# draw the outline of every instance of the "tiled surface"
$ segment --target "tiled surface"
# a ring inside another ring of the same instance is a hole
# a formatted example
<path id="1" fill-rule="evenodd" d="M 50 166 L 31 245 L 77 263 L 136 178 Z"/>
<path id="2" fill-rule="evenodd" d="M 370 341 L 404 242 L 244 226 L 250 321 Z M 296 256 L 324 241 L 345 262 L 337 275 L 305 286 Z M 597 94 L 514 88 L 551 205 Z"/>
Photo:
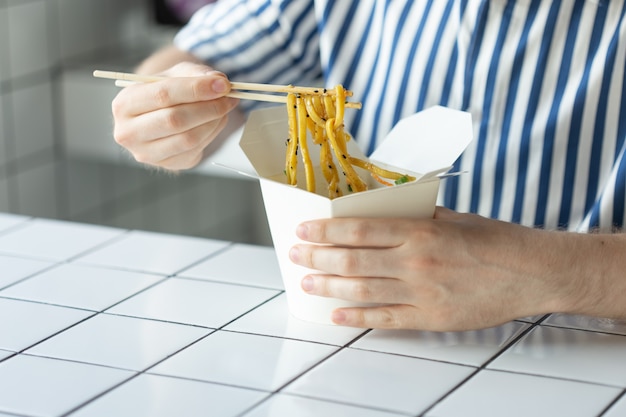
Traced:
<path id="1" fill-rule="evenodd" d="M 402 331 L 384 330 L 373 330 L 351 346 L 357 348 L 442 361 L 451 362 L 475 366 L 481 366 L 498 353 L 524 331 L 528 326 L 521 323 L 513 322 L 504 325 L 479 331 L 451 332 Z"/>
<path id="2" fill-rule="evenodd" d="M 617 417 L 626 416 L 626 395 L 623 394 L 619 401 L 612 406 L 606 414 L 604 414 L 604 417 Z"/>
<path id="3" fill-rule="evenodd" d="M 225 327 L 228 330 L 285 338 L 310 341 L 340 346 L 344 346 L 365 332 L 365 330 L 338 326 L 322 326 L 297 319 L 286 313 L 287 309 L 286 295 L 282 294 L 262 305 Z"/>
<path id="4" fill-rule="evenodd" d="M 55 261 L 62 261 L 78 255 L 121 235 L 125 232 L 119 229 L 88 225 L 77 225 L 67 222 L 43 219 L 38 219 L 30 222 L 25 226 L 12 230 L 7 233 L 0 235 L 0 254 L 23 256 Z"/>
<path id="5" fill-rule="evenodd" d="M 14 2 L 7 10 L 7 17 L 10 36 L 9 52 L 10 72 L 13 77 L 17 77 L 49 68 L 54 57 L 50 56 L 50 42 L 47 14 L 47 0 L 34 0 L 26 2 Z"/>
<path id="6" fill-rule="evenodd" d="M 247 334 L 217 331 L 184 351 L 158 365 L 150 371 L 159 374 L 226 384 L 268 391 L 275 391 L 336 351 L 336 347 L 314 343 Z"/>
<path id="7" fill-rule="evenodd" d="M 28 277 L 33 274 L 44 269 L 49 268 L 52 263 L 50 262 L 32 259 L 20 258 L 0 255 L 0 271 L 3 271 L 0 275 L 0 292 L 6 287 Z"/>
<path id="8" fill-rule="evenodd" d="M 25 216 L 18 215 L 5 213 L 0 213 L 0 234 L 1 234 L 12 228 L 24 223 L 30 219 Z"/>
<path id="9" fill-rule="evenodd" d="M 7 153 L 7 146 L 8 139 L 6 138 L 7 134 L 5 128 L 5 123 L 4 119 L 7 117 L 3 108 L 4 95 L 8 98 L 8 94 L 3 94 L 3 92 L 0 88 L 0 167 L 4 167 L 8 160 Z M 0 30 L 0 56 L 2 56 L 3 44 L 1 29 Z M 4 26 L 3 19 L 3 11 L 4 10 L 0 9 L 0 26 Z M 0 62 L 0 84 L 2 81 L 3 66 Z M 4 204 L 0 202 L 0 210 L 2 204 Z M 3 194 L 0 194 L 0 197 L 3 197 Z"/>
<path id="10" fill-rule="evenodd" d="M 9 185 L 9 181 L 5 178 L 0 177 L 0 210 L 10 210 Z M 2 145 L 0 138 L 0 146 Z"/>
<path id="11" fill-rule="evenodd" d="M 241 244 L 236 244 L 220 256 L 202 262 L 184 271 L 179 275 L 210 280 L 220 281 L 278 289 L 284 289 L 276 256 L 273 248 Z"/>
<path id="12" fill-rule="evenodd" d="M 50 134 L 54 129 L 53 115 L 52 82 L 44 82 L 25 88 L 23 88 L 12 93 L 13 119 L 13 123 L 15 131 L 15 137 L 20 139 L 15 142 L 15 158 L 22 158 L 40 152 L 47 150 L 51 150 L 54 145 L 53 138 Z"/>
<path id="13" fill-rule="evenodd" d="M 228 242 L 212 241 L 198 238 L 159 234 L 148 232 L 133 231 L 127 234 L 124 238 L 113 244 L 92 252 L 82 257 L 79 262 L 88 264 L 112 266 L 125 269 L 167 274 L 172 274 L 198 261 L 227 246 Z"/>
<path id="14" fill-rule="evenodd" d="M 593 331 L 600 332 L 613 333 L 622 335 L 626 335 L 626 320 L 621 320 L 601 318 L 594 318 L 582 316 L 559 314 L 552 314 L 545 320 L 544 324 L 561 327 Z"/>
<path id="15" fill-rule="evenodd" d="M 0 291 L 0 296 L 22 299 L 98 311 L 103 310 L 117 303 L 162 280 L 163 276 L 121 270 L 98 268 L 90 266 L 71 264 L 61 264 L 22 281 L 10 287 Z M 14 265 L 8 264 L 9 268 L 18 266 L 17 271 L 29 270 L 39 269 L 50 264 L 42 261 L 5 257 L 0 257 L 0 268 L 5 268 L 6 261 L 14 259 Z M 3 276 L 0 280 L 0 290 L 2 285 Z"/>
<path id="16" fill-rule="evenodd" d="M 83 322 L 51 338 L 26 351 L 27 354 L 77 361 L 139 371 L 144 369 L 169 356 L 207 334 L 207 330 L 195 327 L 157 321 L 101 314 Z"/>
<path id="17" fill-rule="evenodd" d="M 622 322 L 554 314 L 543 320 L 519 320 L 486 330 L 462 332 L 383 331 L 318 325 L 293 319 L 288 313 L 272 249 L 223 242 L 5 215 L 0 216 L 0 416 L 38 417 L 113 416 L 119 417 L 212 416 L 240 417 L 291 416 L 393 417 L 402 416 L 452 417 L 457 416 L 621 416 L 626 414 L 626 333 Z"/>
<path id="18" fill-rule="evenodd" d="M 619 387 L 626 387 L 626 352 L 624 336 L 577 330 L 565 329 L 539 325 L 489 365 L 490 368 L 517 372 L 521 372 L 583 381 L 587 381 Z"/>
<path id="19" fill-rule="evenodd" d="M 130 377 L 132 372 L 93 365 L 25 355 L 18 355 L 0 363 L 0 410 L 5 412 L 31 416 L 57 416 L 61 415 Z"/>
<path id="20" fill-rule="evenodd" d="M 110 313 L 145 318 L 215 328 L 220 327 L 258 306 L 277 294 L 276 291 L 218 283 L 200 281 L 188 279 L 172 278 L 153 287 L 109 309 Z"/>
<path id="21" fill-rule="evenodd" d="M 328 416 L 357 417 L 398 417 L 404 414 L 395 413 L 371 409 L 343 404 L 296 396 L 285 394 L 278 394 L 246 414 L 245 417 L 263 417 L 286 416 L 311 417 Z"/>
<path id="22" fill-rule="evenodd" d="M 19 172 L 14 175 L 10 178 L 14 186 L 18 190 L 13 203 L 14 209 L 23 214 L 31 216 L 50 218 L 58 218 L 61 216 L 60 203 L 60 194 L 58 188 L 57 176 L 59 164 L 51 160 L 53 151 L 51 147 L 38 152 L 31 154 L 36 160 L 43 158 L 41 162 L 33 166 L 28 157 L 19 161 L 16 165 Z"/>
<path id="23" fill-rule="evenodd" d="M 621 391 L 617 388 L 572 381 L 538 377 L 534 376 L 491 371 L 486 370 L 479 373 L 427 413 L 427 417 L 505 416 L 510 417 L 545 416 L 563 416 L 572 417 L 597 416 Z"/>
<path id="24" fill-rule="evenodd" d="M 310 397 L 375 408 L 412 415 L 421 413 L 434 402 L 442 397 L 474 372 L 475 368 L 433 361 L 354 349 L 344 349 L 301 377 L 292 384 L 285 388 L 286 392 Z"/>
<path id="25" fill-rule="evenodd" d="M 1 6 L 3 5 L 0 1 L 0 56 L 4 57 L 8 55 L 8 33 L 7 13 L 7 9 Z M 8 60 L 2 59 L 4 60 L 0 60 L 0 82 L 8 78 L 9 64 Z"/>
<path id="26" fill-rule="evenodd" d="M 94 313 L 80 310 L 4 298 L 0 298 L 0 348 L 13 351 L 19 351 L 39 342 L 77 323 Z"/>
<path id="27" fill-rule="evenodd" d="M 143 374 L 109 393 L 71 415 L 73 417 L 95 417 L 100 416 L 133 417 L 143 416 L 150 417 L 160 417 L 183 416 L 187 417 L 202 416 L 236 416 L 260 401 L 269 394 L 263 392 L 195 381 L 147 374 Z"/>

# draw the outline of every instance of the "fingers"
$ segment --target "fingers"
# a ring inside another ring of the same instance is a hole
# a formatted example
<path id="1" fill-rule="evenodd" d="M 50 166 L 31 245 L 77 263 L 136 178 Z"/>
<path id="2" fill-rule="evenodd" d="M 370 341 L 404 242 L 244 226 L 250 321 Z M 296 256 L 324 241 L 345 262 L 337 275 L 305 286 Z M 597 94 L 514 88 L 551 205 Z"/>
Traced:
<path id="1" fill-rule="evenodd" d="M 380 249 L 376 250 L 368 249 L 352 249 L 330 246 L 308 245 L 294 245 L 289 252 L 290 260 L 295 263 L 309 268 L 326 272 L 330 274 L 340 275 L 346 277 L 375 276 L 382 277 L 393 276 L 397 271 L 397 266 L 393 259 L 396 258 L 389 252 L 393 249 Z"/>
<path id="2" fill-rule="evenodd" d="M 387 219 L 374 219 L 343 218 L 339 219 L 326 219 L 304 222 L 297 227 L 296 233 L 299 238 L 312 242 L 321 243 L 330 243 L 338 245 L 369 247 L 394 247 L 402 244 L 406 239 L 408 227 L 408 222 L 398 219 L 392 222 Z"/>
<path id="3" fill-rule="evenodd" d="M 171 170 L 188 169 L 198 164 L 203 158 L 204 150 L 226 125 L 228 113 L 236 107 L 239 101 L 225 96 L 230 90 L 231 84 L 225 75 L 206 66 L 189 62 L 184 62 L 174 66 L 161 74 L 166 76 L 163 80 L 132 85 L 120 91 L 111 104 L 114 118 L 114 137 L 116 142 L 130 152 L 137 161 L 150 165 L 154 165 Z"/>
<path id="4" fill-rule="evenodd" d="M 301 283 L 302 289 L 309 294 L 319 296 L 337 298 L 345 300 L 366 303 L 375 303 L 398 304 L 410 302 L 411 298 L 407 290 L 402 281 L 392 278 L 350 278 L 328 275 L 317 275 L 314 274 L 304 277 Z"/>
<path id="5" fill-rule="evenodd" d="M 120 145 L 133 150 L 137 144 L 188 132 L 197 127 L 224 118 L 237 104 L 237 99 L 223 98 L 212 101 L 178 105 L 173 107 L 161 109 L 132 118 L 116 124 L 114 132 L 115 139 Z"/>
<path id="6" fill-rule="evenodd" d="M 166 169 L 175 171 L 192 168 L 202 161 L 204 154 L 204 150 L 208 144 L 215 136 L 215 132 L 221 131 L 227 121 L 227 116 L 214 123 L 208 123 L 186 132 L 178 137 L 171 137 L 158 140 L 155 144 L 150 146 L 150 155 L 154 160 L 141 161 L 139 154 L 134 156 L 137 161 L 159 166 Z"/>
<path id="7" fill-rule="evenodd" d="M 168 136 L 156 139 L 145 139 L 141 137 L 132 137 L 125 141 L 122 137 L 116 137 L 117 142 L 131 152 L 136 161 L 150 165 L 156 165 L 165 168 L 171 169 L 169 165 L 164 163 L 167 159 L 170 162 L 181 155 L 187 155 L 196 154 L 201 155 L 206 147 L 217 135 L 227 123 L 228 117 L 226 116 L 219 119 L 211 121 L 185 131 L 178 133 L 173 133 Z M 178 169 L 183 169 L 180 165 Z M 188 167 L 195 166 L 190 164 Z"/>
<path id="8" fill-rule="evenodd" d="M 414 307 L 407 305 L 386 305 L 378 307 L 350 308 L 343 308 L 334 310 L 331 317 L 332 321 L 339 325 L 363 328 L 388 329 L 413 329 L 430 330 L 430 323 L 422 323 Z"/>
<path id="9" fill-rule="evenodd" d="M 402 304 L 398 305 L 385 305 L 373 307 L 340 308 L 333 311 L 330 318 L 335 324 L 352 327 L 376 329 L 409 329 L 440 332 L 455 331 L 466 331 L 498 326 L 513 319 L 506 317 L 497 317 L 484 321 L 466 317 L 465 313 L 456 311 L 459 309 L 438 311 L 434 309 L 421 308 L 416 306 Z"/>
<path id="10" fill-rule="evenodd" d="M 186 103 L 192 103 L 217 99 L 227 94 L 230 90 L 230 82 L 223 74 L 213 71 L 209 75 L 197 77 L 174 77 L 155 82 L 139 84 L 124 88 L 113 101 L 113 112 L 116 117 L 123 115 L 127 117 L 137 116 L 161 108 L 167 108 Z"/>

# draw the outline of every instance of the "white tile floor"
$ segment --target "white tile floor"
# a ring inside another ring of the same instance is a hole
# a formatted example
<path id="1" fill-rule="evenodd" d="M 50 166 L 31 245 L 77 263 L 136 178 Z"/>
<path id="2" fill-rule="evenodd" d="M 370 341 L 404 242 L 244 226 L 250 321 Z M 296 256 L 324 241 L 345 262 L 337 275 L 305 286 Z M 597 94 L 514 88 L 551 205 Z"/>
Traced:
<path id="1" fill-rule="evenodd" d="M 289 317 L 273 249 L 241 244 L 21 217 L 0 214 L 0 417 L 193 416 L 245 417 L 322 416 L 396 417 L 401 416 L 523 416 L 614 417 L 626 415 L 626 322 L 554 314 L 546 318 L 523 319 L 482 331 L 439 333 L 412 331 L 372 331 L 306 323 Z"/>

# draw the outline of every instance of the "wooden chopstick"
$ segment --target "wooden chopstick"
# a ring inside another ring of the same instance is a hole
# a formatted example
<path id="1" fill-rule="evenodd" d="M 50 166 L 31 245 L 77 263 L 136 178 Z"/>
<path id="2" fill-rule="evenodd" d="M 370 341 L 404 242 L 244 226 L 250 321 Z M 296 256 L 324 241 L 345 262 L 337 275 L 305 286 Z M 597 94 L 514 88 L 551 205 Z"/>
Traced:
<path id="1" fill-rule="evenodd" d="M 286 99 L 284 96 L 264 94 L 249 93 L 230 90 L 232 91 L 226 95 L 229 97 L 241 99 L 245 99 L 259 101 L 271 102 L 280 103 L 286 103 Z M 119 87 L 127 87 L 133 85 L 142 83 L 141 81 L 137 81 L 123 80 L 119 79 L 115 81 L 115 85 Z"/>
<path id="2" fill-rule="evenodd" d="M 227 96 L 235 98 L 280 103 L 286 103 L 286 96 L 282 95 L 251 93 L 237 90 L 260 91 L 276 93 L 326 94 L 331 95 L 335 93 L 332 89 L 328 89 L 313 87 L 301 87 L 289 85 L 280 85 L 253 83 L 231 82 L 231 91 Z M 133 84 L 160 81 L 167 77 L 153 76 L 149 76 L 131 73 L 109 71 L 95 70 L 92 75 L 97 78 L 103 78 L 116 80 L 115 84 L 120 87 L 126 87 Z M 346 108 L 361 108 L 361 103 L 353 102 L 345 102 Z M 346 96 L 351 96 L 352 92 L 346 90 Z"/>

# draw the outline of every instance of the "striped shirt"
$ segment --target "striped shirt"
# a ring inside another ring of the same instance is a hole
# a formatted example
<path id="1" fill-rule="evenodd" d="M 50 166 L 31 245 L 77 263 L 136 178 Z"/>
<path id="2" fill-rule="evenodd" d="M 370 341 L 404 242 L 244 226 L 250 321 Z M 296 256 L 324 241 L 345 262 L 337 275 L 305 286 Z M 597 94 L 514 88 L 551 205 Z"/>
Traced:
<path id="1" fill-rule="evenodd" d="M 608 231 L 624 225 L 626 189 L 626 72 L 626 0 L 281 0 L 228 0 L 201 9 L 175 39 L 175 44 L 223 71 L 235 80 L 306 85 L 323 77 L 326 87 L 341 84 L 354 92 L 354 99 L 363 102 L 363 110 L 346 112 L 346 126 L 368 154 L 400 118 L 437 104 L 470 112 L 474 122 L 474 140 L 454 166 L 469 173 L 443 182 L 440 203 L 454 209 L 532 226 L 584 232 L 593 229 Z"/>

